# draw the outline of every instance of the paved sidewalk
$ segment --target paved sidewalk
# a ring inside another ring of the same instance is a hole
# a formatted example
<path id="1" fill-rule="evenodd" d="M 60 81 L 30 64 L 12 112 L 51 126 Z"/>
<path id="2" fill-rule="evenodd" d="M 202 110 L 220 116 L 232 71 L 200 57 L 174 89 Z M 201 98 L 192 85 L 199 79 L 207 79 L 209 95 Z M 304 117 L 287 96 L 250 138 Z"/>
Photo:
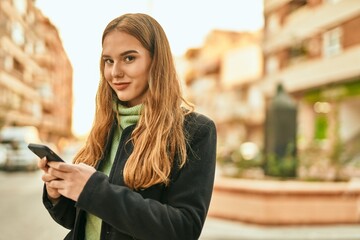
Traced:
<path id="1" fill-rule="evenodd" d="M 360 240 L 360 224 L 344 225 L 333 225 L 311 226 L 263 226 L 248 224 L 220 219 L 211 218 L 209 217 L 206 221 L 200 240 Z"/>

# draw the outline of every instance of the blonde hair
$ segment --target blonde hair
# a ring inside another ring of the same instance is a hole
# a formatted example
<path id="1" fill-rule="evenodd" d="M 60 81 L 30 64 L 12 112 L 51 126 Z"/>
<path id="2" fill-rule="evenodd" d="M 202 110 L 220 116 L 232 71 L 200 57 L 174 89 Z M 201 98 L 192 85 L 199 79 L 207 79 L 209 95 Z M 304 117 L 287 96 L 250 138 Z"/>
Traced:
<path id="1" fill-rule="evenodd" d="M 114 31 L 122 31 L 135 37 L 149 52 L 152 59 L 148 82 L 149 88 L 143 106 L 139 121 L 131 136 L 134 148 L 125 165 L 123 174 L 125 183 L 129 188 L 136 189 L 146 188 L 159 183 L 168 184 L 172 167 L 174 163 L 175 155 L 180 157 L 178 164 L 182 167 L 186 161 L 186 137 L 184 131 L 184 116 L 193 111 L 192 105 L 183 99 L 170 48 L 166 35 L 159 23 L 149 15 L 138 13 L 136 14 L 125 14 L 111 21 L 105 29 L 102 38 L 102 43 L 108 33 Z M 112 108 L 113 101 L 117 97 L 103 76 L 104 62 L 101 57 L 100 64 L 101 76 L 96 98 L 96 110 L 94 122 L 88 138 L 84 146 L 74 159 L 75 163 L 84 163 L 95 166 L 103 155 L 106 142 L 109 136 L 111 127 L 116 118 Z M 189 109 L 181 107 L 184 102 Z"/>

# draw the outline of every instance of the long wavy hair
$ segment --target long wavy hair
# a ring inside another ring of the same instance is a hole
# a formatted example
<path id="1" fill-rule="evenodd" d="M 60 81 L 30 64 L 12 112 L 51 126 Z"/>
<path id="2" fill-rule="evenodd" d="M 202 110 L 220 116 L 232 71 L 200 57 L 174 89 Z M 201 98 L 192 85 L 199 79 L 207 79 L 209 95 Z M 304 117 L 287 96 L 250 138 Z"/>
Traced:
<path id="1" fill-rule="evenodd" d="M 125 183 L 130 188 L 135 190 L 149 187 L 159 183 L 168 184 L 172 166 L 175 160 L 175 156 L 179 156 L 179 164 L 181 168 L 186 162 L 186 137 L 184 131 L 184 116 L 193 111 L 193 106 L 182 97 L 180 84 L 176 72 L 175 67 L 168 40 L 162 27 L 157 21 L 148 15 L 140 13 L 126 14 L 112 20 L 105 28 L 102 38 L 102 44 L 107 34 L 113 31 L 120 31 L 134 36 L 149 52 L 152 59 L 148 82 L 148 89 L 139 120 L 130 138 L 134 145 L 133 151 L 126 162 L 123 174 Z M 104 60 L 100 58 L 100 81 L 96 97 L 96 110 L 93 125 L 84 147 L 79 152 L 74 159 L 74 163 L 85 163 L 94 167 L 103 156 L 107 140 L 109 136 L 111 127 L 116 118 L 115 114 L 112 108 L 114 101 L 119 101 L 104 76 Z"/>

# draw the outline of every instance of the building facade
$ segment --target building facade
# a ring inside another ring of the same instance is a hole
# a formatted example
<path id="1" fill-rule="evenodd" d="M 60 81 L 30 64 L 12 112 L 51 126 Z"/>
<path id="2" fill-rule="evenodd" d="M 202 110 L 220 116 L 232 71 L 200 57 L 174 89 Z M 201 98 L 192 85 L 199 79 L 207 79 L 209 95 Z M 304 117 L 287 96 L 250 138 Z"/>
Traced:
<path id="1" fill-rule="evenodd" d="M 201 48 L 188 50 L 185 56 L 187 60 L 188 66 L 184 78 L 188 91 L 187 98 L 196 105 L 196 110 L 209 116 L 217 123 L 219 152 L 228 151 L 235 148 L 238 149 L 240 144 L 245 141 L 249 141 L 260 142 L 257 136 L 261 135 L 259 131 L 264 118 L 264 102 L 259 88 L 253 88 L 253 83 L 257 82 L 262 74 L 262 66 L 261 31 L 251 32 L 240 32 L 217 30 L 210 32 Z"/>
<path id="2" fill-rule="evenodd" d="M 63 138 L 68 138 L 72 136 L 72 67 L 63 47 L 57 28 L 35 6 L 35 0 L 1 0 L 0 5 L 0 118 L 1 126 L 9 125 L 14 126 L 34 126 L 38 128 L 42 140 L 56 143 Z"/>
<path id="3" fill-rule="evenodd" d="M 265 96 L 270 98 L 274 93 L 274 88 L 278 82 L 282 82 L 285 88 L 299 103 L 299 115 L 298 119 L 299 137 L 299 147 L 304 149 L 316 142 L 321 144 L 323 149 L 330 152 L 335 156 L 341 151 L 349 154 L 348 158 L 360 156 L 359 151 L 353 150 L 359 145 L 360 133 L 360 82 L 360 5 L 358 0 L 264 0 L 264 12 L 265 22 L 263 48 L 264 54 L 264 74 L 259 85 L 262 89 Z"/>
<path id="4" fill-rule="evenodd" d="M 332 164 L 360 159 L 360 84 L 360 5 L 358 0 L 264 0 L 264 27 L 261 31 L 249 33 L 239 32 L 212 31 L 201 48 L 189 50 L 186 55 L 188 63 L 187 71 L 184 77 L 187 86 L 189 99 L 194 102 L 198 110 L 212 117 L 217 123 L 219 139 L 219 153 L 236 150 L 245 142 L 255 143 L 260 150 L 264 149 L 266 112 L 280 82 L 284 89 L 297 104 L 296 128 L 297 132 L 297 148 L 301 154 L 301 158 L 313 160 L 322 158 Z"/>

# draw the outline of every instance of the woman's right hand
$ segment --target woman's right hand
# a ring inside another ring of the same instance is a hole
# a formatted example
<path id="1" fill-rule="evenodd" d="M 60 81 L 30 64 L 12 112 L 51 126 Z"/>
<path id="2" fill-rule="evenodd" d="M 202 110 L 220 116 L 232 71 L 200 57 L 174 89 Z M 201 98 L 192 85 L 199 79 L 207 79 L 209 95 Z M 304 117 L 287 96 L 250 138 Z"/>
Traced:
<path id="1" fill-rule="evenodd" d="M 48 186 L 51 181 L 56 179 L 57 178 L 53 176 L 48 173 L 49 166 L 47 164 L 48 160 L 47 162 L 46 156 L 38 161 L 38 166 L 44 173 L 42 176 L 42 180 L 44 181 L 46 188 L 48 197 L 50 201 L 55 202 L 61 195 L 58 191 L 58 189 L 54 188 Z"/>

